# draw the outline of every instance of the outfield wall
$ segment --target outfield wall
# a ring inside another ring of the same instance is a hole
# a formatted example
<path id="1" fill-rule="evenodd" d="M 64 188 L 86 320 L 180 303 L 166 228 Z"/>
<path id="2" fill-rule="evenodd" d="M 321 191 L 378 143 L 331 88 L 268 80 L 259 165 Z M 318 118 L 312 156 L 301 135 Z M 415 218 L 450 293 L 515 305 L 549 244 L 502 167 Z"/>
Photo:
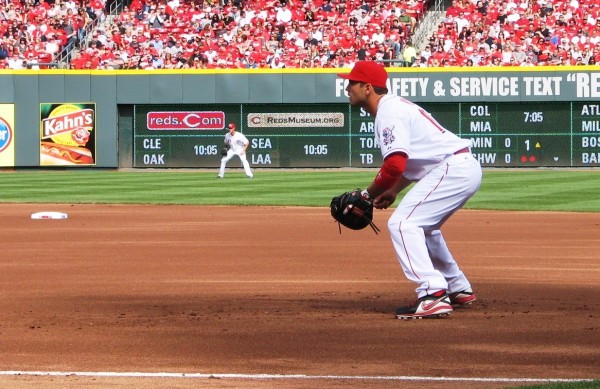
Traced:
<path id="1" fill-rule="evenodd" d="M 219 165 L 216 150 L 220 146 L 227 121 L 236 121 L 244 133 L 256 142 L 251 152 L 255 167 L 302 167 L 373 166 L 378 164 L 378 146 L 369 141 L 372 119 L 362 111 L 348 108 L 343 81 L 335 75 L 340 70 L 326 69 L 307 72 L 297 68 L 277 71 L 247 70 L 209 71 L 0 71 L 0 166 L 9 167 L 57 166 L 54 161 L 43 156 L 39 145 L 65 145 L 77 148 L 91 147 L 91 154 L 71 164 L 58 166 L 111 168 L 128 167 L 210 167 Z M 563 67 L 559 68 L 504 68 L 496 71 L 476 68 L 422 69 L 390 68 L 390 92 L 423 104 L 443 124 L 460 135 L 473 139 L 476 152 L 485 166 L 600 166 L 600 73 L 596 67 Z M 174 112 L 176 117 L 191 112 L 205 122 L 171 128 L 162 122 L 175 120 L 164 112 Z M 143 115 L 156 124 L 156 128 L 144 122 Z M 169 160 L 163 165 L 144 162 L 162 161 Z"/>

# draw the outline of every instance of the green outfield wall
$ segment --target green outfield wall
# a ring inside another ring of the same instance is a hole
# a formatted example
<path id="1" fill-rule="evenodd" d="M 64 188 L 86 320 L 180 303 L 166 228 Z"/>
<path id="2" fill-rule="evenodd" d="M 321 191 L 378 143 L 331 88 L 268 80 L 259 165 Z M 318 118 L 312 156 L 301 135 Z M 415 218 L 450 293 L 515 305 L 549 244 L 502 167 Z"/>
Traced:
<path id="1" fill-rule="evenodd" d="M 149 71 L 72 71 L 56 70 L 0 71 L 0 166 L 6 168 L 56 167 L 81 168 L 208 168 L 218 166 L 225 125 L 233 120 L 252 142 L 249 157 L 254 168 L 305 167 L 376 167 L 380 162 L 378 147 L 372 136 L 372 118 L 362 110 L 349 107 L 342 79 L 336 77 L 337 69 L 321 69 L 308 72 L 302 69 L 284 69 L 276 71 L 263 70 Z M 484 166 L 497 167 L 600 167 L 600 72 L 597 67 L 491 68 L 422 69 L 389 68 L 389 91 L 423 105 L 442 124 L 454 132 L 473 141 L 473 152 Z"/>

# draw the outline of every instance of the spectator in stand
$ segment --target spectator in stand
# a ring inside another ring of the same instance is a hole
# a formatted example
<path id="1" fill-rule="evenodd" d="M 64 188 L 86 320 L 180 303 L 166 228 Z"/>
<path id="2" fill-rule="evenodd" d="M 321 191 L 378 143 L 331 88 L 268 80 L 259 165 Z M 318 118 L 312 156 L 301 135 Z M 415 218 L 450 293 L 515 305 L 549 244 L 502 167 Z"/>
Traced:
<path id="1" fill-rule="evenodd" d="M 446 18 L 451 19 L 459 15 L 460 11 L 463 9 L 462 6 L 462 2 L 459 0 L 452 0 L 452 4 L 447 8 L 446 13 Z"/>
<path id="2" fill-rule="evenodd" d="M 588 40 L 587 36 L 585 35 L 583 30 L 581 29 L 579 29 L 576 35 L 571 38 L 571 42 L 578 45 L 582 46 L 586 45 L 585 44 Z"/>
<path id="3" fill-rule="evenodd" d="M 496 57 L 491 57 L 491 63 L 487 66 L 494 67 L 498 67 L 502 66 L 500 58 Z"/>
<path id="4" fill-rule="evenodd" d="M 480 15 L 484 17 L 487 16 L 487 10 L 489 5 L 489 1 L 477 1 L 476 4 L 476 10 L 479 14 Z"/>
<path id="5" fill-rule="evenodd" d="M 521 65 L 528 58 L 526 53 L 525 50 L 525 46 L 517 44 L 515 50 L 512 54 L 513 57 L 517 65 Z"/>
<path id="6" fill-rule="evenodd" d="M 417 56 L 417 53 L 411 41 L 407 41 L 402 55 L 406 66 L 412 66 Z"/>
<path id="7" fill-rule="evenodd" d="M 413 67 L 418 67 L 423 68 L 428 66 L 427 63 L 422 56 L 420 56 L 420 55 L 416 57 L 415 61 L 412 66 Z"/>
<path id="8" fill-rule="evenodd" d="M 176 60 L 170 52 L 166 51 L 163 58 L 164 68 L 169 69 L 173 69 L 177 61 Z"/>
<path id="9" fill-rule="evenodd" d="M 51 34 L 47 39 L 45 43 L 45 46 L 44 51 L 49 54 L 50 54 L 54 57 L 55 55 L 59 53 L 61 47 L 60 43 L 62 42 L 53 34 Z"/>
<path id="10" fill-rule="evenodd" d="M 18 47 L 20 53 L 25 53 L 29 45 L 27 41 L 27 38 L 23 37 L 21 37 L 16 45 L 16 47 Z"/>
<path id="11" fill-rule="evenodd" d="M 466 26 L 462 27 L 456 38 L 457 39 L 464 41 L 470 36 L 472 35 L 472 32 L 467 28 L 469 27 Z"/>
<path id="12" fill-rule="evenodd" d="M 281 57 L 275 57 L 271 60 L 270 67 L 273 69 L 278 69 L 285 68 L 286 66 L 280 58 Z"/>
<path id="13" fill-rule="evenodd" d="M 120 50 L 121 49 L 115 48 L 117 49 L 112 50 L 110 55 L 106 58 L 106 63 L 108 67 L 114 69 L 121 69 L 127 57 L 125 53 Z"/>
<path id="14" fill-rule="evenodd" d="M 266 59 L 261 59 L 258 64 L 258 68 L 261 69 L 266 69 L 270 68 L 269 64 L 266 61 Z M 300 67 L 299 65 L 298 67 Z"/>
<path id="15" fill-rule="evenodd" d="M 552 54 L 547 45 L 544 39 L 538 38 L 537 42 L 532 43 L 531 47 L 537 59 L 536 63 L 539 65 L 545 65 L 552 61 Z M 567 54 L 570 55 L 570 53 Z"/>
<path id="16" fill-rule="evenodd" d="M 507 42 L 506 44 L 502 46 L 502 56 L 501 61 L 503 65 L 505 65 L 509 64 L 511 59 L 514 61 L 512 44 Z"/>
<path id="17" fill-rule="evenodd" d="M 14 10 L 14 4 L 12 8 L 9 6 L 13 4 L 9 4 L 5 3 L 3 8 L 0 9 L 0 25 L 1 25 L 9 21 L 14 20 L 16 13 Z M 1 33 L 5 32 L 0 29 L 0 33 Z"/>
<path id="18" fill-rule="evenodd" d="M 17 52 L 16 53 L 12 47 L 10 47 L 11 51 L 9 54 L 9 56 L 5 59 L 6 63 L 6 68 L 11 69 L 20 69 L 21 67 L 21 63 L 22 63 L 19 59 L 20 55 L 22 58 L 22 55 Z"/>
<path id="19" fill-rule="evenodd" d="M 216 63 L 216 60 L 218 56 L 218 52 L 216 51 L 214 47 L 210 46 L 206 51 L 204 51 L 203 55 L 207 60 L 209 64 L 213 64 Z"/>
<path id="20" fill-rule="evenodd" d="M 527 67 L 535 66 L 535 65 L 530 57 L 526 57 L 525 61 L 520 64 L 520 66 Z"/>
<path id="21" fill-rule="evenodd" d="M 462 45 L 462 49 L 465 55 L 465 56 L 469 57 L 473 54 L 477 52 L 478 52 L 478 41 L 474 41 L 473 36 L 474 35 L 468 35 Z"/>
<path id="22" fill-rule="evenodd" d="M 91 28 L 92 20 L 85 10 L 81 7 L 77 12 L 75 19 L 74 26 L 76 29 L 77 43 L 80 47 L 85 40 L 87 33 L 87 28 Z"/>
<path id="23" fill-rule="evenodd" d="M 440 61 L 445 59 L 449 60 L 447 61 L 454 66 L 461 66 L 465 64 L 467 59 L 462 48 L 462 42 L 457 40 L 456 44 L 451 45 L 447 51 L 440 56 Z"/>
<path id="24" fill-rule="evenodd" d="M 414 32 L 417 21 L 416 20 L 413 16 L 408 15 L 404 9 L 400 9 L 400 15 L 398 18 L 399 22 L 405 26 L 406 30 L 410 33 Z"/>
<path id="25" fill-rule="evenodd" d="M 310 34 L 311 34 L 313 39 L 317 41 L 322 41 L 323 39 L 323 30 L 324 30 L 321 24 L 321 22 L 314 22 L 311 26 Z"/>
<path id="26" fill-rule="evenodd" d="M 155 29 L 161 29 L 164 27 L 166 20 L 166 16 L 164 8 L 161 9 L 163 10 L 157 10 L 154 8 L 152 8 L 149 15 L 148 16 L 147 20 L 150 28 Z"/>
<path id="27" fill-rule="evenodd" d="M 584 50 L 582 52 L 583 63 L 588 64 L 590 59 L 592 56 L 592 50 L 590 45 L 588 44 L 584 46 Z"/>
<path id="28" fill-rule="evenodd" d="M 100 21 L 100 22 L 104 22 L 106 17 L 105 13 L 104 6 L 105 5 L 103 0 L 90 0 L 89 5 L 89 7 L 95 16 L 94 19 L 96 19 Z"/>
<path id="29" fill-rule="evenodd" d="M 255 57 L 252 52 L 248 51 L 247 51 L 240 57 L 239 58 L 240 66 L 243 68 L 254 68 L 258 67 L 258 65 L 255 60 Z"/>
<path id="30" fill-rule="evenodd" d="M 470 61 L 472 67 L 473 66 L 479 66 L 483 63 L 485 62 L 486 54 L 482 47 L 482 49 L 476 52 L 473 52 L 467 59 L 466 57 L 465 63 Z M 461 65 L 463 64 L 458 64 Z"/>
<path id="31" fill-rule="evenodd" d="M 572 43 L 571 46 L 571 53 L 572 57 L 576 59 L 583 56 L 583 52 L 580 48 L 580 46 L 574 43 Z"/>
<path id="32" fill-rule="evenodd" d="M 0 35 L 0 60 L 1 60 L 5 61 L 10 55 L 10 50 L 5 40 Z"/>
<path id="33" fill-rule="evenodd" d="M 162 39 L 161 38 L 159 33 L 153 33 L 153 38 L 150 43 L 151 43 L 154 50 L 156 50 L 159 55 L 163 52 L 165 45 Z"/>
<path id="34" fill-rule="evenodd" d="M 382 44 L 386 39 L 386 35 L 382 30 L 381 26 L 378 24 L 375 28 L 375 32 L 371 35 L 371 41 L 377 44 Z"/>
<path id="35" fill-rule="evenodd" d="M 63 30 L 65 33 L 66 45 L 69 46 L 73 46 L 73 47 L 78 43 L 77 32 L 76 28 L 73 24 L 73 18 L 67 18 L 62 21 L 62 25 L 61 26 Z"/>
<path id="36" fill-rule="evenodd" d="M 550 38 L 551 31 L 550 30 L 546 22 L 542 21 L 540 27 L 535 30 L 537 36 L 544 39 L 549 38 Z"/>
<path id="37" fill-rule="evenodd" d="M 286 26 L 290 24 L 293 16 L 292 13 L 285 2 L 280 4 L 282 5 L 277 9 L 276 17 L 276 21 L 278 25 L 281 25 Z"/>
<path id="38" fill-rule="evenodd" d="M 356 27 L 361 27 L 366 26 L 369 22 L 370 18 L 368 12 L 368 11 L 363 8 L 359 7 L 357 7 L 351 14 L 350 16 L 355 19 L 356 23 Z"/>
<path id="39" fill-rule="evenodd" d="M 389 29 L 389 36 L 392 37 L 392 36 L 400 42 L 402 42 L 405 40 L 406 36 L 405 30 L 403 26 L 402 26 L 397 18 L 394 18 Z"/>
<path id="40" fill-rule="evenodd" d="M 435 66 L 439 66 L 442 62 L 444 60 L 448 58 L 448 53 L 443 50 L 443 45 L 439 44 L 435 46 L 435 50 L 431 57 L 430 58 L 430 64 L 434 63 L 433 61 L 438 64 Z"/>
<path id="41" fill-rule="evenodd" d="M 369 23 L 373 25 L 377 25 L 381 26 L 384 25 L 385 18 L 383 14 L 381 13 L 380 8 L 381 8 L 379 4 L 375 4 L 375 5 L 371 12 L 370 17 Z"/>
<path id="42" fill-rule="evenodd" d="M 421 57 L 423 62 L 426 63 L 427 63 L 432 54 L 431 48 L 431 44 L 427 44 L 424 49 L 425 50 L 421 51 L 420 56 Z"/>
<path id="43" fill-rule="evenodd" d="M 509 24 L 514 24 L 518 22 L 520 20 L 521 16 L 518 11 L 516 7 L 512 8 L 511 8 L 506 18 L 506 23 Z"/>
<path id="44" fill-rule="evenodd" d="M 453 24 L 454 22 L 457 28 L 457 31 L 461 31 L 461 32 L 469 29 L 471 23 L 469 19 L 465 16 L 465 12 L 461 11 L 458 16 L 453 19 Z"/>

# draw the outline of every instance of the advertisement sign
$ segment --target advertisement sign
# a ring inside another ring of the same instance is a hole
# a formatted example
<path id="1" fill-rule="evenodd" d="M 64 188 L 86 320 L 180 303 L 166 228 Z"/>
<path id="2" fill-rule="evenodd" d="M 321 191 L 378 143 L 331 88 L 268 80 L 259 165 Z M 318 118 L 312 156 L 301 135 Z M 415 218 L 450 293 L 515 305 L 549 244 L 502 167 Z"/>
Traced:
<path id="1" fill-rule="evenodd" d="M 0 104 L 0 166 L 14 166 L 15 161 L 14 150 L 14 104 Z"/>
<path id="2" fill-rule="evenodd" d="M 95 165 L 95 132 L 96 128 L 95 117 L 96 108 L 94 103 L 66 103 L 62 104 L 42 103 L 40 107 L 40 166 L 84 166 Z"/>

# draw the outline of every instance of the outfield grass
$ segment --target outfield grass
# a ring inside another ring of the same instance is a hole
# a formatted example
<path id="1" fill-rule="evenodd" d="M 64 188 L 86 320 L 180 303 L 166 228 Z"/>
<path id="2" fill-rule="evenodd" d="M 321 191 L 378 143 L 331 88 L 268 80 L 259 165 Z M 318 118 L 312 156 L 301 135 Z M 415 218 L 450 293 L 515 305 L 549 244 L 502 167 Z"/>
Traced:
<path id="1" fill-rule="evenodd" d="M 335 170 L 293 171 L 271 170 L 257 171 L 253 179 L 247 179 L 240 169 L 227 169 L 225 179 L 216 179 L 216 172 L 180 170 L 154 171 L 61 170 L 9 171 L 0 172 L 0 202 L 53 203 L 106 203 L 141 204 L 247 205 L 328 206 L 332 196 L 344 191 L 358 187 L 364 188 L 370 183 L 376 170 Z M 573 171 L 561 170 L 485 170 L 481 189 L 464 208 L 471 209 L 519 210 L 540 211 L 544 210 L 563 211 L 600 212 L 600 171 L 588 170 Z"/>
<path id="2" fill-rule="evenodd" d="M 595 381 L 583 382 L 556 383 L 538 385 L 528 386 L 530 385 L 524 386 L 520 386 L 517 388 L 530 389 L 596 389 L 600 388 L 600 381 L 594 380 Z M 513 387 L 512 389 L 518 389 Z"/>

